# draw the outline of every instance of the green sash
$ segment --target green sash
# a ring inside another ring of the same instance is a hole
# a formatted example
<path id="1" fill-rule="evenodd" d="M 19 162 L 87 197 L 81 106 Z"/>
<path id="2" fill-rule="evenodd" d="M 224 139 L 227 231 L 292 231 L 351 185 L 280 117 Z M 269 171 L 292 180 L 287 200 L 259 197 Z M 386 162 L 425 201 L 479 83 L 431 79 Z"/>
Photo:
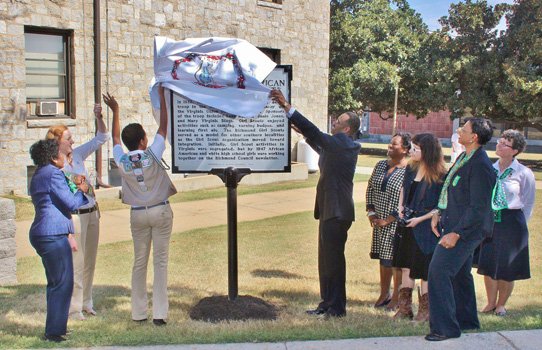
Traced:
<path id="1" fill-rule="evenodd" d="M 443 210 L 447 208 L 448 195 L 447 191 L 452 179 L 458 170 L 465 164 L 470 160 L 476 150 L 471 151 L 468 155 L 464 152 L 460 155 L 458 160 L 454 164 L 448 174 L 446 178 L 439 197 L 438 206 L 439 209 Z M 453 185 L 455 186 L 458 180 L 457 178 Z"/>
<path id="2" fill-rule="evenodd" d="M 508 204 L 504 187 L 503 183 L 506 178 L 512 174 L 513 170 L 512 168 L 507 168 L 500 176 L 497 176 L 496 182 L 492 192 L 492 200 L 491 204 L 494 212 L 494 222 L 501 222 L 502 218 L 501 211 L 508 208 Z M 498 175 L 498 171 L 496 168 L 495 171 Z"/>

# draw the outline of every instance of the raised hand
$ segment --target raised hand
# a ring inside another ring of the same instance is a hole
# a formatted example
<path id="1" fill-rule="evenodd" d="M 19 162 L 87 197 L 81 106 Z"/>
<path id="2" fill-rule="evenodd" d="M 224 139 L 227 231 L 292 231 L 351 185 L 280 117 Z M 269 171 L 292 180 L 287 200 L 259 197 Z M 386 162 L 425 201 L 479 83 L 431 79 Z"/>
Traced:
<path id="1" fill-rule="evenodd" d="M 276 102 L 286 111 L 288 111 L 289 110 L 291 106 L 285 98 L 281 91 L 275 89 L 271 91 L 269 96 L 270 96 L 271 99 Z"/>
<path id="2" fill-rule="evenodd" d="M 101 104 L 95 104 L 94 107 L 93 111 L 95 116 L 97 119 L 101 119 L 102 117 L 102 108 Z"/>
<path id="3" fill-rule="evenodd" d="M 111 95 L 108 93 L 104 94 L 103 95 L 103 99 L 105 104 L 108 106 L 114 111 L 119 109 L 118 103 L 115 98 L 115 97 Z"/>

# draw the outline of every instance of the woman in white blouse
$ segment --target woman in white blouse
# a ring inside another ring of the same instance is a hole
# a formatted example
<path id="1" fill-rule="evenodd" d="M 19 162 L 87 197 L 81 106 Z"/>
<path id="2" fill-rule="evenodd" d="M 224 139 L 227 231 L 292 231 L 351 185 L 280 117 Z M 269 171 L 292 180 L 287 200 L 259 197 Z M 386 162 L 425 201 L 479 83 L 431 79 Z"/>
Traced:
<path id="1" fill-rule="evenodd" d="M 99 237 L 99 223 L 100 215 L 93 188 L 90 182 L 89 175 L 85 165 L 85 160 L 105 143 L 110 138 L 102 114 L 101 104 L 95 104 L 93 111 L 97 122 L 97 131 L 96 136 L 87 142 L 75 148 L 71 148 L 74 143 L 70 130 L 64 125 L 57 125 L 50 127 L 46 136 L 47 139 L 56 139 L 59 144 L 59 152 L 63 154 L 66 160 L 62 172 L 77 185 L 83 182 L 87 183 L 89 190 L 85 195 L 89 202 L 72 213 L 78 250 L 73 252 L 74 276 L 74 285 L 69 314 L 71 319 L 78 320 L 85 320 L 85 315 L 96 315 L 93 303 L 92 290 Z"/>
<path id="2" fill-rule="evenodd" d="M 478 269 L 479 274 L 484 275 L 484 279 L 488 301 L 486 306 L 481 310 L 482 314 L 494 312 L 498 317 L 506 315 L 505 305 L 512 292 L 515 280 L 530 279 L 530 273 L 527 222 L 531 216 L 535 199 L 535 179 L 531 170 L 517 161 L 516 156 L 522 152 L 526 146 L 525 137 L 517 130 L 506 130 L 502 134 L 497 144 L 496 153 L 499 158 L 493 165 L 497 174 L 497 182 L 493 192 L 492 205 L 495 215 L 495 224 L 492 238 L 483 242 L 480 248 L 480 255 Z"/>

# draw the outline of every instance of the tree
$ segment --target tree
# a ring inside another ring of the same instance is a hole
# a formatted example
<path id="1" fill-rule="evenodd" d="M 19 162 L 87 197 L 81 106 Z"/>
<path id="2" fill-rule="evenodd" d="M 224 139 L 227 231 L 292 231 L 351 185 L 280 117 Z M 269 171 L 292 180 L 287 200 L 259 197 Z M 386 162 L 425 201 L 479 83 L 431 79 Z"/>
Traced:
<path id="1" fill-rule="evenodd" d="M 463 116 L 466 111 L 474 115 L 482 115 L 492 118 L 503 115 L 504 110 L 498 101 L 496 87 L 503 78 L 501 66 L 501 59 L 496 50 L 501 42 L 496 28 L 500 20 L 509 8 L 508 4 L 499 4 L 493 7 L 488 5 L 486 1 L 475 1 L 468 0 L 455 4 L 450 4 L 449 15 L 441 18 L 439 22 L 442 26 L 440 32 L 448 35 L 446 54 L 448 56 L 449 70 L 447 81 L 440 81 L 444 93 L 447 97 L 446 106 L 452 113 L 452 118 Z"/>
<path id="2" fill-rule="evenodd" d="M 511 13 L 507 15 L 508 27 L 500 52 L 503 58 L 502 66 L 503 72 L 503 79 L 497 88 L 498 103 L 502 106 L 506 113 L 498 117 L 512 123 L 517 127 L 533 127 L 542 131 L 542 2 L 538 0 L 519 0 L 512 6 Z"/>
<path id="3" fill-rule="evenodd" d="M 360 110 L 368 107 L 372 110 L 380 113 L 393 110 L 395 87 L 399 84 L 399 110 L 422 117 L 427 114 L 429 107 L 435 106 L 430 74 L 431 70 L 426 68 L 433 50 L 429 46 L 443 36 L 431 36 L 420 15 L 410 8 L 407 1 L 401 0 L 331 0 L 330 66 L 330 84 L 329 113 L 335 114 L 346 109 Z"/>

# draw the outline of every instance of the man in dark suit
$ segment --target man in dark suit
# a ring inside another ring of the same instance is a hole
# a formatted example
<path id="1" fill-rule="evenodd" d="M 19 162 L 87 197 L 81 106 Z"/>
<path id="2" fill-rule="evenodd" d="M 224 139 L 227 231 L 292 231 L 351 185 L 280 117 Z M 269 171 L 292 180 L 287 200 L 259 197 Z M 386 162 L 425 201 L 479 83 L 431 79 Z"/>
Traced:
<path id="1" fill-rule="evenodd" d="M 320 177 L 318 181 L 314 217 L 319 220 L 319 237 L 318 260 L 321 302 L 316 309 L 306 311 L 312 315 L 322 315 L 336 317 L 346 316 L 346 292 L 345 288 L 346 268 L 344 251 L 347 238 L 347 232 L 354 220 L 353 179 L 360 145 L 352 140 L 359 129 L 360 123 L 359 117 L 354 112 L 348 112 L 340 115 L 333 123 L 331 135 L 321 132 L 316 126 L 291 107 L 279 90 L 273 90 L 269 96 L 287 112 L 288 117 L 292 123 L 306 138 L 307 142 L 320 156 L 319 161 Z"/>
<path id="2" fill-rule="evenodd" d="M 459 337 L 462 330 L 475 329 L 481 327 L 477 316 L 476 299 L 473 278 L 471 272 L 474 251 L 485 237 L 491 236 L 494 218 L 491 205 L 492 191 L 496 181 L 496 176 L 490 161 L 483 147 L 491 138 L 493 130 L 490 122 L 482 118 L 472 118 L 467 121 L 463 127 L 459 129 L 459 141 L 466 149 L 449 171 L 441 193 L 438 205 L 440 209 L 432 218 L 432 230 L 440 239 L 430 264 L 428 279 L 430 307 L 430 333 L 424 338 L 429 341 L 438 341 Z M 440 221 L 440 231 L 437 225 Z"/>

